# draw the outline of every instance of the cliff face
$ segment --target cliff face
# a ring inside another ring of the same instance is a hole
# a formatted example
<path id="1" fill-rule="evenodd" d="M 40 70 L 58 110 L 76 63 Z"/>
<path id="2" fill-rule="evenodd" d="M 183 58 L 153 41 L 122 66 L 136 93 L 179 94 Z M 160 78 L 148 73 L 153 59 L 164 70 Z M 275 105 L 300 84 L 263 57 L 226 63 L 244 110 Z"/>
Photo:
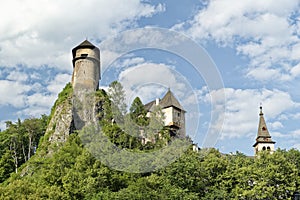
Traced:
<path id="1" fill-rule="evenodd" d="M 67 99 L 66 101 L 61 104 L 57 106 L 51 119 L 48 125 L 46 132 L 46 134 L 50 134 L 49 141 L 51 143 L 62 143 L 66 142 L 67 138 L 68 138 L 69 134 L 73 132 L 75 127 L 74 127 L 73 123 L 72 110 L 72 104 L 70 99 Z"/>
<path id="2" fill-rule="evenodd" d="M 53 106 L 49 122 L 45 133 L 46 139 L 50 146 L 48 147 L 59 146 L 66 142 L 70 134 L 77 130 L 81 130 L 84 126 L 93 123 L 98 123 L 99 119 L 101 115 L 103 101 L 104 101 L 102 92 L 89 91 L 83 90 L 78 90 L 74 91 L 70 83 L 69 83 L 58 96 L 58 98 Z M 52 151 L 51 148 L 48 150 Z"/>

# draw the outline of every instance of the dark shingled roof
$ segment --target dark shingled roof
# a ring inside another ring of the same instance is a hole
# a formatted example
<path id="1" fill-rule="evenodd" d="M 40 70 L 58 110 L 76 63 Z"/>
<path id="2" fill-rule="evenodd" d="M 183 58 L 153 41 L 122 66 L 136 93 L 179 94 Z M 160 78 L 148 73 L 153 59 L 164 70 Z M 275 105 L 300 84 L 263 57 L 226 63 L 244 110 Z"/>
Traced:
<path id="1" fill-rule="evenodd" d="M 264 119 L 263 113 L 262 111 L 262 107 L 260 107 L 260 112 L 259 117 L 260 115 L 259 122 L 259 123 L 257 135 L 256 142 L 253 146 L 257 146 L 255 145 L 259 142 L 268 143 L 274 143 L 276 142 L 272 141 L 271 137 L 267 128 L 266 123 Z"/>
<path id="2" fill-rule="evenodd" d="M 83 48 L 95 49 L 93 50 L 98 51 L 100 52 L 99 48 L 98 48 L 90 42 L 88 40 L 84 40 L 83 42 L 74 48 L 72 50 L 73 57 L 74 59 L 76 50 Z"/>
<path id="3" fill-rule="evenodd" d="M 185 111 L 173 94 L 169 89 L 167 93 L 165 95 L 160 101 L 159 99 L 159 105 L 161 108 L 176 107 L 176 108 L 181 110 L 185 112 Z M 152 107 L 156 104 L 156 100 L 154 100 L 144 105 L 145 110 L 147 111 L 151 111 Z"/>
<path id="4" fill-rule="evenodd" d="M 87 40 L 85 40 L 80 44 L 79 43 L 78 47 L 97 47 L 95 46 Z"/>
<path id="5" fill-rule="evenodd" d="M 156 101 L 157 100 L 154 100 L 144 105 L 144 107 L 146 111 L 150 111 L 153 105 L 155 105 Z"/>
<path id="6" fill-rule="evenodd" d="M 185 110 L 183 108 L 173 94 L 170 90 L 170 88 L 167 93 L 165 95 L 160 102 L 160 104 L 162 107 L 163 108 L 171 107 L 172 106 L 177 108 L 181 110 Z"/>

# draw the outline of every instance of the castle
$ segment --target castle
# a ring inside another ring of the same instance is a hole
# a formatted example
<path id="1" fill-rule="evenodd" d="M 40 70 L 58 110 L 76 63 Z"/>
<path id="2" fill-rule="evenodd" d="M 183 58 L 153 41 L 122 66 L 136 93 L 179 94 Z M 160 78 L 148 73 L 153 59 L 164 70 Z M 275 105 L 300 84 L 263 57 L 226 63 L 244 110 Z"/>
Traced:
<path id="1" fill-rule="evenodd" d="M 165 126 L 169 128 L 171 136 L 175 136 L 178 137 L 183 138 L 186 136 L 185 127 L 185 111 L 170 89 L 169 88 L 167 92 L 161 100 L 158 98 L 146 104 L 145 107 L 148 117 L 150 113 L 151 113 L 155 106 L 160 106 L 165 117 L 164 122 Z"/>
<path id="2" fill-rule="evenodd" d="M 80 44 L 74 48 L 73 47 L 72 54 L 73 58 L 72 63 L 73 63 L 72 86 L 75 92 L 78 91 L 94 91 L 98 90 L 99 86 L 100 74 L 100 50 L 95 46 L 87 40 L 85 40 Z M 174 136 L 182 138 L 185 137 L 185 112 L 183 108 L 175 97 L 173 93 L 169 89 L 165 96 L 161 100 L 157 99 L 145 105 L 145 109 L 147 110 L 149 116 L 155 106 L 160 106 L 163 112 L 165 117 L 164 122 L 165 126 L 169 128 L 171 136 Z M 148 140 L 147 137 L 143 139 Z"/>
<path id="3" fill-rule="evenodd" d="M 99 86 L 100 75 L 100 50 L 95 46 L 87 40 L 85 40 L 80 44 L 74 48 L 73 47 L 72 54 L 73 58 L 72 63 L 73 63 L 72 86 L 75 90 L 83 90 L 94 91 L 98 90 Z M 162 99 L 156 99 L 146 104 L 145 108 L 148 113 L 148 117 L 153 110 L 155 106 L 160 106 L 165 116 L 164 122 L 165 126 L 169 128 L 171 136 L 174 136 L 182 138 L 186 136 L 185 127 L 185 111 L 173 94 L 170 88 Z M 267 128 L 266 123 L 263 115 L 262 108 L 260 105 L 259 121 L 258 130 L 255 144 L 253 145 L 255 153 L 256 154 L 261 151 L 267 150 L 272 154 L 275 150 L 275 142 L 271 138 L 270 134 Z M 144 143 L 151 140 L 148 138 L 143 138 Z"/>
<path id="4" fill-rule="evenodd" d="M 73 48 L 72 53 L 73 59 L 72 61 L 73 65 L 73 69 L 72 80 L 71 82 L 74 89 L 83 89 L 95 91 L 99 88 L 100 72 L 101 67 L 100 66 L 100 49 L 95 46 L 87 40 L 85 40 L 80 44 L 74 48 Z"/>

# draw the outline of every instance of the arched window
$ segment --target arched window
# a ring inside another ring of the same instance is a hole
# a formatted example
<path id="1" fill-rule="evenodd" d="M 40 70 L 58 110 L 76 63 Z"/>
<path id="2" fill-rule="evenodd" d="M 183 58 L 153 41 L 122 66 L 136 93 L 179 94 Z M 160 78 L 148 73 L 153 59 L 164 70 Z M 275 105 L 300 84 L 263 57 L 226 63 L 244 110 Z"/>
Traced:
<path id="1" fill-rule="evenodd" d="M 271 150 L 271 149 L 268 145 L 267 150 Z"/>
<path id="2" fill-rule="evenodd" d="M 266 150 L 266 148 L 267 147 L 263 146 L 262 150 Z"/>

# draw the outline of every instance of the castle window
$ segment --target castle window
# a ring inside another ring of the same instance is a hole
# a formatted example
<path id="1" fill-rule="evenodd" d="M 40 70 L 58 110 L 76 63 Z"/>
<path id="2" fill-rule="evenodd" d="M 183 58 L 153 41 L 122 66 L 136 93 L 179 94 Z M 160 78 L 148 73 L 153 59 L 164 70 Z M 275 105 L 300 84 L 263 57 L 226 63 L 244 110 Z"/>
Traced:
<path id="1" fill-rule="evenodd" d="M 87 54 L 81 54 L 81 57 L 87 57 L 89 55 Z"/>
<path id="2" fill-rule="evenodd" d="M 267 150 L 271 150 L 269 146 L 268 145 Z"/>
<path id="3" fill-rule="evenodd" d="M 267 147 L 263 146 L 262 150 L 266 150 L 266 148 Z"/>

